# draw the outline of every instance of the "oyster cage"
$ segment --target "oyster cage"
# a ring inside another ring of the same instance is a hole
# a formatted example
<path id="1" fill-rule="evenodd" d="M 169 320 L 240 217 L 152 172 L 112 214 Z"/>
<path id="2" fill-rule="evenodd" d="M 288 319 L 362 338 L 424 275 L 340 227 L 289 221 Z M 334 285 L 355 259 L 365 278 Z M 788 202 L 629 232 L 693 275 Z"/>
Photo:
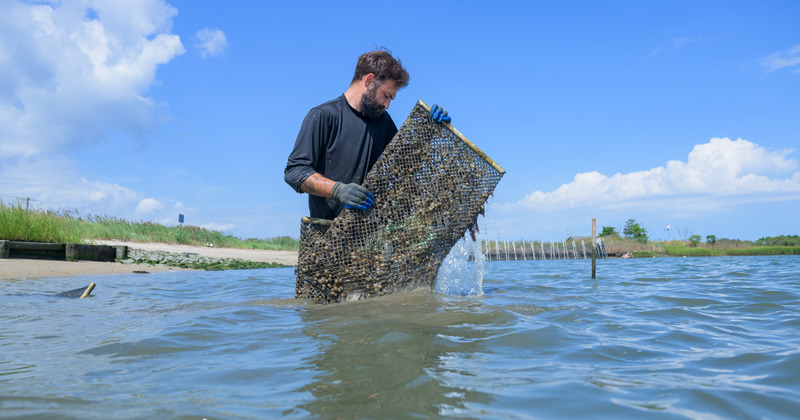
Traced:
<path id="1" fill-rule="evenodd" d="M 297 269 L 296 297 L 313 299 L 325 303 L 366 298 L 419 287 L 433 287 L 441 263 L 455 244 L 474 223 L 505 171 L 449 124 L 434 122 L 427 104 L 419 100 L 408 117 L 366 177 L 364 184 L 375 196 L 374 206 L 365 211 L 344 209 L 333 221 L 304 217 L 301 222 L 300 246 Z"/>

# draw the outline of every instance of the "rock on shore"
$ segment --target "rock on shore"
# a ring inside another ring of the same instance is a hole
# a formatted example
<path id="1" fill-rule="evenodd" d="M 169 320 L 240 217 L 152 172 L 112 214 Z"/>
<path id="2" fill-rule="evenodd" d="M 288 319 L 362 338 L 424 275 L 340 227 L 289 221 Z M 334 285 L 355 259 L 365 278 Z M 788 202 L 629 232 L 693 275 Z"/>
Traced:
<path id="1" fill-rule="evenodd" d="M 235 258 L 223 258 L 204 256 L 194 253 L 173 253 L 157 250 L 149 250 L 129 248 L 127 259 L 120 261 L 123 264 L 144 264 L 185 268 L 192 269 L 215 270 L 246 269 L 264 268 L 285 267 L 285 265 L 273 262 L 268 262 L 252 261 Z"/>

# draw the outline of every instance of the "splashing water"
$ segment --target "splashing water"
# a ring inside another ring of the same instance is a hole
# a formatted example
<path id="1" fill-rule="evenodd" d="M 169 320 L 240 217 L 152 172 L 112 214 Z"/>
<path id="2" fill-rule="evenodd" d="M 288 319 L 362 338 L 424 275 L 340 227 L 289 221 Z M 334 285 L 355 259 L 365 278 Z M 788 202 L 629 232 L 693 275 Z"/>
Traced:
<path id="1" fill-rule="evenodd" d="M 480 233 L 476 232 L 474 242 L 468 233 L 456 243 L 442 263 L 437 275 L 435 291 L 442 294 L 460 296 L 483 296 L 482 283 L 485 272 L 485 259 L 481 249 L 481 242 Z M 471 254 L 474 261 L 468 261 Z"/>

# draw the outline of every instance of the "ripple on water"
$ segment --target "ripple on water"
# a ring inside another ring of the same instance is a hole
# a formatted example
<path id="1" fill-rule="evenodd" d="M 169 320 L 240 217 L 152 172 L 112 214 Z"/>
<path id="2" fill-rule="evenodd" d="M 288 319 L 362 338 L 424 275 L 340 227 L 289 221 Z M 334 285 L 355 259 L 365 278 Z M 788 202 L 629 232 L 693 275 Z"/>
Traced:
<path id="1" fill-rule="evenodd" d="M 590 279 L 590 265 L 582 260 L 487 262 L 483 296 L 460 297 L 419 291 L 336 305 L 317 305 L 293 299 L 294 275 L 291 268 L 226 272 L 155 273 L 148 276 L 98 276 L 92 299 L 49 299 L 45 294 L 79 287 L 75 279 L 49 279 L 7 283 L 0 304 L 0 408 L 4 416 L 35 417 L 57 413 L 65 417 L 98 418 L 109 412 L 124 418 L 275 418 L 279 417 L 354 418 L 422 417 L 427 418 L 792 418 L 800 410 L 800 285 L 800 261 L 795 257 L 599 260 L 597 279 Z"/>

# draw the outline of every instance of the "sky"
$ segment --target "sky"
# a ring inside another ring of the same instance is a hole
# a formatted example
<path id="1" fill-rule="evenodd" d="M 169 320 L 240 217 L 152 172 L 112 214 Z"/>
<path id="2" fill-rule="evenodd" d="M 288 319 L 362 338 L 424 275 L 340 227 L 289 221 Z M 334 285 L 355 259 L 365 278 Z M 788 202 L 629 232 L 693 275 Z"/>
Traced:
<path id="1" fill-rule="evenodd" d="M 591 234 L 592 222 L 620 230 L 633 218 L 655 241 L 695 235 L 747 240 L 800 232 L 800 1 L 705 1 L 416 2 L 213 2 L 141 0 L 0 1 L 0 200 L 55 210 L 175 225 L 182 213 L 186 224 L 222 231 L 242 238 L 299 237 L 300 218 L 308 213 L 307 199 L 283 182 L 283 169 L 307 110 L 345 92 L 360 54 L 385 46 L 410 72 L 410 85 L 399 92 L 388 111 L 399 127 L 418 99 L 445 107 L 457 129 L 506 171 L 479 222 L 485 239 L 552 241 Z"/>

